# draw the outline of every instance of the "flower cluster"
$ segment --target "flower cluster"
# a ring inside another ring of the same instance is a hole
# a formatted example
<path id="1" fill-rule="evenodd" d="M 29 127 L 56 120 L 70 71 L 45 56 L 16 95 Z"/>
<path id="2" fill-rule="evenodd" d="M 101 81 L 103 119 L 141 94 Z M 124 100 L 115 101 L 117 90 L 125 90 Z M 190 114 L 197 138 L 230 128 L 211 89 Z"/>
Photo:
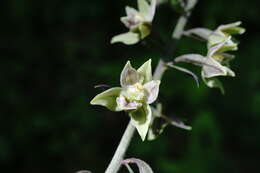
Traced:
<path id="1" fill-rule="evenodd" d="M 239 26 L 242 22 L 237 22 L 233 23 L 224 25 L 220 25 L 216 30 L 212 31 L 208 29 L 204 28 L 196 28 L 186 31 L 185 35 L 191 36 L 195 36 L 197 38 L 202 39 L 207 41 L 208 52 L 206 56 L 203 56 L 199 54 L 189 54 L 178 57 L 175 60 L 175 62 L 186 62 L 201 66 L 203 67 L 201 72 L 202 78 L 206 85 L 211 88 L 215 87 L 219 87 L 223 93 L 224 91 L 223 87 L 221 83 L 216 77 L 219 76 L 230 76 L 234 78 L 235 74 L 230 68 L 229 61 L 235 58 L 233 55 L 226 52 L 233 51 L 237 50 L 238 43 L 232 38 L 232 35 L 237 34 L 243 34 L 245 31 L 245 29 Z"/>
<path id="2" fill-rule="evenodd" d="M 123 17 L 121 17 L 121 21 L 129 30 L 130 31 L 116 36 L 115 36 L 111 39 L 111 43 L 121 42 L 129 45 L 134 44 L 138 42 L 142 39 L 143 39 L 149 35 L 151 31 L 151 25 L 155 14 L 156 4 L 156 0 L 149 0 L 149 4 L 146 0 L 138 0 L 138 11 L 135 9 L 131 7 L 126 6 L 126 12 L 127 16 Z"/>
<path id="3" fill-rule="evenodd" d="M 131 119 L 132 126 L 135 126 L 142 139 L 145 140 L 151 121 L 152 117 L 152 113 L 150 105 L 152 103 L 156 100 L 158 96 L 159 90 L 160 80 L 152 80 L 151 60 L 149 60 L 136 70 L 132 67 L 130 62 L 128 61 L 125 66 L 121 73 L 120 80 L 121 87 L 117 87 L 109 89 L 101 93 L 94 97 L 90 103 L 93 105 L 99 105 L 104 106 L 113 111 L 124 111 L 128 113 Z"/>

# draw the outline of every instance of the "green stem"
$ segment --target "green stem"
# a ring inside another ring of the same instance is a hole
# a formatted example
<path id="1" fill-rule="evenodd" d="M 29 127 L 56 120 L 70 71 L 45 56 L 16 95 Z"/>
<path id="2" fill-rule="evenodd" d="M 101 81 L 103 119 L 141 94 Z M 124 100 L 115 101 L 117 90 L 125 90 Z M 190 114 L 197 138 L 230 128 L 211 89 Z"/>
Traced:
<path id="1" fill-rule="evenodd" d="M 123 135 L 116 151 L 110 163 L 105 172 L 106 173 L 117 173 L 121 166 L 121 161 L 122 161 L 126 151 L 134 134 L 135 130 L 135 128 L 129 121 L 129 123 Z"/>

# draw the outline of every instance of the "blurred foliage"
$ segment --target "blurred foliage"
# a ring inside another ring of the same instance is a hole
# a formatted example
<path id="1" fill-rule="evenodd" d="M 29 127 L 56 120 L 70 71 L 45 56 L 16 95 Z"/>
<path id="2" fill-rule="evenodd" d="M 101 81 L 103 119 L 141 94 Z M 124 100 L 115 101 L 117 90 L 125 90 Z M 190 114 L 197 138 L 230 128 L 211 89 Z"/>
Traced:
<path id="1" fill-rule="evenodd" d="M 119 17 L 123 15 L 125 5 L 135 6 L 136 0 L 121 0 L 116 2 L 89 0 L 69 0 L 65 1 L 53 0 L 38 1 L 28 0 L 7 0 L 2 2 L 1 9 L 0 45 L 1 49 L 0 57 L 1 61 L 0 66 L 1 98 L 2 104 L 0 120 L 0 167 L 2 172 L 37 173 L 54 172 L 69 173 L 84 169 L 100 172 L 104 171 L 121 137 L 128 121 L 128 117 L 123 113 L 114 113 L 100 107 L 90 106 L 89 101 L 102 89 L 94 89 L 93 85 L 100 84 L 119 85 L 118 77 L 123 66 L 128 59 L 132 60 L 134 66 L 138 66 L 148 59 L 153 57 L 153 66 L 155 66 L 161 54 L 155 49 L 145 45 L 126 46 L 121 44 L 110 45 L 109 41 L 113 35 L 123 32 L 125 28 L 119 21 Z M 150 142 L 142 142 L 137 134 L 131 144 L 127 156 L 141 158 L 150 164 L 155 172 L 166 173 L 174 172 L 179 173 L 233 172 L 238 173 L 257 172 L 259 160 L 260 133 L 260 71 L 259 46 L 260 42 L 259 29 L 259 4 L 257 0 L 246 1 L 242 0 L 232 1 L 220 0 L 211 1 L 201 0 L 194 11 L 187 28 L 198 27 L 208 27 L 212 29 L 219 25 L 241 20 L 248 32 L 240 38 L 241 43 L 236 54 L 236 58 L 231 67 L 237 74 L 236 78 L 222 79 L 226 89 L 225 97 L 217 90 L 206 88 L 201 82 L 201 87 L 197 88 L 195 82 L 184 74 L 174 70 L 169 71 L 162 80 L 160 100 L 165 104 L 168 116 L 177 116 L 185 120 L 194 127 L 190 132 L 171 127 L 166 128 L 165 132 L 157 140 Z M 155 18 L 154 27 L 165 40 L 169 37 L 179 14 L 166 4 L 157 9 Z M 175 56 L 187 53 L 205 53 L 205 44 L 193 40 L 189 38 L 185 38 L 178 44 Z M 199 73 L 198 68 L 193 69 Z"/>

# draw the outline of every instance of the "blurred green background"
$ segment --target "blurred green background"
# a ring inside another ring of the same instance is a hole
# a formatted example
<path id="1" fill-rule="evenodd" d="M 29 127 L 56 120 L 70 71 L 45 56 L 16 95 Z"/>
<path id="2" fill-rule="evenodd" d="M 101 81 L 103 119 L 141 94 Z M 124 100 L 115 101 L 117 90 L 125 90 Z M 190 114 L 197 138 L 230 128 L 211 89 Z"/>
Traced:
<path id="1" fill-rule="evenodd" d="M 94 173 L 103 172 L 108 164 L 128 122 L 128 117 L 123 113 L 115 113 L 98 106 L 90 106 L 89 101 L 103 89 L 93 89 L 95 84 L 108 84 L 112 86 L 118 86 L 120 73 L 126 61 L 130 59 L 136 68 L 149 58 L 153 58 L 153 68 L 161 56 L 157 49 L 149 48 L 149 44 L 143 45 L 126 46 L 121 44 L 110 45 L 110 38 L 127 30 L 119 21 L 119 17 L 125 15 L 124 7 L 128 5 L 136 7 L 136 0 L 119 0 L 115 1 L 99 0 L 47 0 L 43 1 L 23 0 L 7 0 L 2 2 L 1 9 L 0 45 L 1 97 L 2 102 L 0 120 L 0 172 L 39 173 L 53 172 L 71 173 L 84 169 L 90 170 Z M 165 111 L 167 115 L 180 117 L 193 127 L 193 131 L 187 131 L 169 126 L 157 140 L 150 142 L 142 142 L 139 136 L 135 135 L 126 157 L 135 157 L 143 159 L 150 164 L 156 173 L 214 173 L 223 172 L 238 173 L 259 172 L 260 136 L 260 63 L 259 50 L 260 40 L 259 29 L 260 10 L 258 0 L 247 1 L 243 0 L 229 1 L 223 0 L 200 0 L 186 28 L 201 27 L 215 28 L 220 24 L 230 23 L 241 20 L 247 31 L 244 35 L 239 36 L 241 43 L 236 53 L 236 58 L 232 63 L 232 68 L 237 74 L 236 78 L 222 78 L 226 91 L 226 95 L 222 96 L 219 90 L 207 88 L 201 81 L 201 87 L 197 88 L 195 82 L 184 74 L 174 70 L 169 71 L 162 80 L 160 100 L 165 104 Z M 162 5 L 157 10 L 153 28 L 165 39 L 169 38 L 177 20 L 178 14 L 168 5 Z M 205 44 L 185 37 L 177 46 L 175 56 L 187 53 L 206 53 Z M 189 66 L 199 74 L 200 69 Z"/>

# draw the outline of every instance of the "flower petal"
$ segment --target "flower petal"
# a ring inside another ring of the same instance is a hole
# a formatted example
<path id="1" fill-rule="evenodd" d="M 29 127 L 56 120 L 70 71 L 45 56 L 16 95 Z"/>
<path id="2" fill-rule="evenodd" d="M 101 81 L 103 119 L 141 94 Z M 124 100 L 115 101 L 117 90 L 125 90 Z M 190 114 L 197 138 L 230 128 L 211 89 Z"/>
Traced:
<path id="1" fill-rule="evenodd" d="M 136 9 L 132 8 L 133 7 L 126 6 L 125 10 L 128 17 L 129 16 L 133 16 L 139 13 Z"/>
<path id="2" fill-rule="evenodd" d="M 212 33 L 213 31 L 206 28 L 195 28 L 188 30 L 184 32 L 184 35 L 187 36 L 193 37 L 203 41 L 207 41 L 209 37 Z"/>
<path id="3" fill-rule="evenodd" d="M 119 108 L 119 109 L 124 110 L 135 110 L 141 106 L 141 104 L 136 102 L 127 102 L 126 98 L 125 97 L 120 95 L 121 96 L 117 97 L 116 101 Z"/>
<path id="4" fill-rule="evenodd" d="M 222 25 L 219 26 L 217 30 L 218 30 L 227 34 L 232 35 L 239 34 L 243 34 L 245 31 L 245 29 L 241 27 L 238 26 L 241 25 L 242 22 L 240 21 L 237 22 L 228 24 Z"/>
<path id="5" fill-rule="evenodd" d="M 120 83 L 122 87 L 129 86 L 127 85 L 132 85 L 138 82 L 139 82 L 140 77 L 139 76 L 138 72 L 132 67 L 130 61 L 127 61 L 127 62 L 124 68 L 121 73 L 120 79 Z"/>
<path id="6" fill-rule="evenodd" d="M 131 32 L 127 32 L 127 33 L 120 34 L 115 36 L 111 39 L 111 44 L 118 42 L 121 42 L 127 45 L 137 44 L 135 43 L 139 42 L 140 39 L 138 34 L 136 33 Z"/>
<path id="7" fill-rule="evenodd" d="M 129 114 L 131 118 L 131 122 L 133 126 L 135 126 L 137 130 L 143 141 L 145 140 L 149 127 L 151 120 L 152 116 L 152 112 L 150 107 L 149 105 L 145 105 L 135 111 L 130 112 Z"/>
<path id="8" fill-rule="evenodd" d="M 139 170 L 139 173 L 154 173 L 150 166 L 145 162 L 139 159 L 135 158 L 129 158 L 131 159 L 126 159 L 122 161 L 122 165 L 123 164 L 127 166 L 128 165 L 127 169 L 129 170 L 129 173 L 133 172 L 133 171 L 128 164 L 131 163 L 132 163 L 136 164 Z"/>
<path id="9" fill-rule="evenodd" d="M 156 8 L 156 0 L 149 0 L 150 1 L 150 5 L 147 1 L 147 0 L 138 0 L 138 8 L 140 12 L 148 22 L 152 22 L 152 20 L 153 20 Z"/>
<path id="10" fill-rule="evenodd" d="M 160 81 L 158 80 L 153 80 L 149 82 L 144 85 L 144 87 L 148 93 L 147 104 L 151 104 L 152 103 L 156 100 L 158 96 L 159 90 Z"/>
<path id="11" fill-rule="evenodd" d="M 97 95 L 91 100 L 90 104 L 95 105 L 100 105 L 105 107 L 109 109 L 109 110 L 116 111 L 122 111 L 118 108 L 117 104 L 116 99 L 119 95 L 122 89 L 118 87 L 114 87 L 116 88 L 112 88 L 105 91 Z"/>
<path id="12" fill-rule="evenodd" d="M 139 73 L 141 78 L 143 79 L 143 83 L 146 83 L 152 80 L 152 72 L 151 63 L 151 59 L 149 59 L 149 60 L 145 62 L 142 66 L 138 68 L 137 72 Z"/>
<path id="13" fill-rule="evenodd" d="M 202 72 L 205 77 L 208 78 L 216 76 L 225 76 L 227 75 L 227 71 L 229 71 L 227 67 L 223 66 L 218 62 L 211 57 L 204 57 L 198 54 L 188 54 L 176 58 L 175 61 L 176 62 L 186 62 L 194 64 L 200 66 L 202 66 Z"/>

